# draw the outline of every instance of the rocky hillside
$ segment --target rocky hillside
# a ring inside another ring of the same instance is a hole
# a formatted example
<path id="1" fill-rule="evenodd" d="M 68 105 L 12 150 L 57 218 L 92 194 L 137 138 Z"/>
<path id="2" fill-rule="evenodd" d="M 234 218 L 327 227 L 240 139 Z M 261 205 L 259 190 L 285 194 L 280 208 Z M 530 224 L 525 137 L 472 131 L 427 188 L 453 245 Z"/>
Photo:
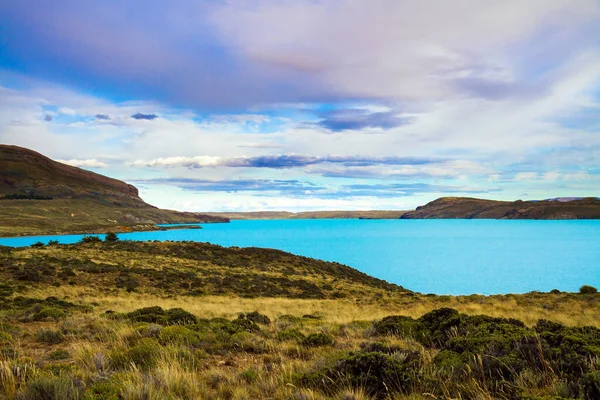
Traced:
<path id="1" fill-rule="evenodd" d="M 513 202 L 488 200 L 472 198 L 445 197 L 440 198 L 403 215 L 403 219 L 455 218 L 460 219 L 471 219 L 475 218 L 488 219 L 542 219 L 546 220 L 559 219 L 600 219 L 600 198 L 590 198 L 554 199 L 539 201 L 524 201 L 518 200 Z"/>
<path id="2" fill-rule="evenodd" d="M 8 236 L 28 234 L 79 233 L 93 232 L 143 230 L 153 229 L 155 224 L 170 223 L 228 222 L 227 218 L 159 209 L 144 202 L 139 196 L 137 188 L 124 182 L 95 173 L 54 161 L 34 151 L 16 146 L 0 145 L 0 236 Z"/>

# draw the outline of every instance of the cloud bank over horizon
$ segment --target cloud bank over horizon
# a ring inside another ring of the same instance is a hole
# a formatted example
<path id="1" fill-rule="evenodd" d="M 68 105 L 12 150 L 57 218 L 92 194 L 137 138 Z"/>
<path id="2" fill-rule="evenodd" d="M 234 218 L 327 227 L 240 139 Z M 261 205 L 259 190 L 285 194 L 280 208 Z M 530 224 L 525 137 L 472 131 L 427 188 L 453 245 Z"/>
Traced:
<path id="1" fill-rule="evenodd" d="M 168 2 L 151 0 L 142 8 L 133 3 L 26 0 L 0 3 L 0 143 L 25 146 L 77 167 L 88 168 L 139 185 L 145 199 L 156 206 L 194 211 L 216 211 L 411 208 L 447 194 L 504 199 L 531 199 L 600 195 L 600 4 L 594 0 L 474 1 L 439 2 L 322 0 L 314 1 L 245 0 L 216 2 L 183 0 Z"/>

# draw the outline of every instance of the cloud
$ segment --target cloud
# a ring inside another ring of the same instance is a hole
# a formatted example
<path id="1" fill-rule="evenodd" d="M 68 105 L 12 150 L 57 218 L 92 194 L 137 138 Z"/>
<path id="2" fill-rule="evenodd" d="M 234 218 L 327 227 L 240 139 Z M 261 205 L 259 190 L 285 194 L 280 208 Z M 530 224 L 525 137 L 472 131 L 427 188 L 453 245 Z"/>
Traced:
<path id="1" fill-rule="evenodd" d="M 48 114 L 47 113 L 44 117 L 44 121 L 49 122 L 51 122 L 53 119 L 52 115 Z"/>
<path id="2" fill-rule="evenodd" d="M 302 1 L 251 0 L 208 2 L 184 0 L 173 3 L 153 1 L 142 9 L 129 2 L 73 3 L 67 0 L 39 1 L 29 2 L 3 2 L 0 6 L 0 25 L 6 27 L 3 54 L 7 65 L 23 65 L 35 76 L 49 76 L 61 83 L 114 94 L 131 99 L 157 99 L 162 102 L 202 109 L 219 107 L 230 109 L 268 104 L 345 99 L 410 99 L 439 101 L 469 97 L 493 99 L 525 95 L 549 86 L 553 72 L 572 58 L 596 46 L 596 26 L 600 7 L 596 0 L 530 0 L 525 4 L 516 0 L 498 1 L 490 4 L 475 0 L 459 0 L 451 3 L 428 0 L 422 2 L 374 0 L 365 3 L 348 0 Z"/>
<path id="3" fill-rule="evenodd" d="M 105 168 L 109 165 L 96 159 L 71 159 L 69 160 L 56 160 L 56 161 L 73 166 L 83 168 Z"/>
<path id="4" fill-rule="evenodd" d="M 360 167 L 374 165 L 417 165 L 430 164 L 440 161 L 434 159 L 410 157 L 372 157 L 350 156 L 315 156 L 288 154 L 282 155 L 269 155 L 254 157 L 241 157 L 231 158 L 207 156 L 185 157 L 178 157 L 160 158 L 147 161 L 143 160 L 137 160 L 127 164 L 131 166 L 142 167 L 180 167 L 195 168 L 214 167 L 221 166 L 239 168 L 263 168 L 276 169 L 297 168 L 320 164 L 341 164 L 347 166 Z"/>
<path id="5" fill-rule="evenodd" d="M 153 120 L 157 118 L 158 118 L 158 116 L 154 114 L 147 114 L 139 113 L 139 112 L 132 115 L 131 114 L 131 118 L 139 120 Z"/>
<path id="6" fill-rule="evenodd" d="M 279 180 L 257 179 L 212 180 L 182 178 L 161 178 L 149 180 L 134 180 L 133 182 L 144 184 L 165 184 L 175 186 L 189 191 L 210 192 L 226 192 L 233 193 L 242 191 L 245 192 L 256 192 L 261 193 L 274 191 L 288 195 L 300 195 L 305 194 L 307 190 L 319 191 L 325 189 L 309 182 L 304 182 L 297 180 Z"/>
<path id="7" fill-rule="evenodd" d="M 335 132 L 350 130 L 360 130 L 370 128 L 377 128 L 386 130 L 409 124 L 413 118 L 399 116 L 397 112 L 393 111 L 379 112 L 373 112 L 363 109 L 343 109 L 341 110 L 322 111 L 318 115 L 321 119 L 317 124 L 322 127 Z"/>
<path id="8" fill-rule="evenodd" d="M 438 185 L 422 183 L 367 184 L 358 184 L 334 186 L 328 187 L 305 181 L 293 180 L 241 179 L 237 180 L 212 180 L 181 178 L 171 178 L 167 179 L 133 180 L 134 183 L 145 185 L 165 185 L 174 186 L 187 191 L 200 192 L 225 192 L 229 193 L 250 192 L 257 196 L 272 196 L 274 192 L 282 196 L 301 198 L 336 199 L 358 198 L 365 197 L 390 198 L 411 196 L 426 193 L 464 193 L 469 194 L 497 192 L 501 189 L 494 188 L 442 185 Z"/>
<path id="9" fill-rule="evenodd" d="M 95 117 L 95 119 L 100 120 L 111 120 L 111 117 L 109 115 L 105 114 L 96 114 Z"/>

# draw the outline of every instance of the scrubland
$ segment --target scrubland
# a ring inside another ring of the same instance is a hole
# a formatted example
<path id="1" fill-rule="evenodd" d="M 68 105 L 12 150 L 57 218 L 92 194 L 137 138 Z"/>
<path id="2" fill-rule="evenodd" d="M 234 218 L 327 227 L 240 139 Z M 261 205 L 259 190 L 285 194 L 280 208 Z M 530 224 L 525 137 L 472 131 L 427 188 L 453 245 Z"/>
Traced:
<path id="1" fill-rule="evenodd" d="M 15 399 L 379 399 L 600 399 L 600 295 L 591 290 L 580 293 L 536 293 L 490 296 L 439 296 L 418 294 L 335 263 L 327 263 L 274 250 L 227 248 L 199 243 L 176 243 L 96 242 L 92 239 L 76 245 L 40 245 L 18 249 L 0 248 L 0 398 Z"/>

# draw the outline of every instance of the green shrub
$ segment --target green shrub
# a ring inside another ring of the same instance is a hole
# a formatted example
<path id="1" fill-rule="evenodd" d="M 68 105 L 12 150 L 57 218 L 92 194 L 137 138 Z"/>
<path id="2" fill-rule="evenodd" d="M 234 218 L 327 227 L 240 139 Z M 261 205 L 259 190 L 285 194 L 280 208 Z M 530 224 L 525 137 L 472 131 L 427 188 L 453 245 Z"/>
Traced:
<path id="1" fill-rule="evenodd" d="M 114 379 L 102 379 L 89 386 L 85 392 L 84 400 L 119 400 L 122 398 L 120 394 L 123 386 Z"/>
<path id="2" fill-rule="evenodd" d="M 61 376 L 53 376 L 41 375 L 28 381 L 23 391 L 19 392 L 16 398 L 19 400 L 77 400 L 82 398 L 82 392 L 81 388 L 77 387 L 71 379 Z"/>
<path id="3" fill-rule="evenodd" d="M 458 353 L 448 350 L 442 350 L 434 357 L 433 362 L 435 366 L 451 372 L 460 372 L 465 370 L 467 364 L 461 357 Z"/>
<path id="4" fill-rule="evenodd" d="M 60 244 L 58 240 L 49 240 L 47 244 L 49 246 L 59 245 Z"/>
<path id="5" fill-rule="evenodd" d="M 407 316 L 391 316 L 383 318 L 381 321 L 375 323 L 374 328 L 377 335 L 392 335 L 405 338 L 408 337 L 414 338 L 420 341 L 424 341 L 425 338 L 429 336 L 429 331 L 419 321 Z"/>
<path id="6" fill-rule="evenodd" d="M 52 352 L 48 354 L 49 355 L 45 358 L 48 360 L 62 360 L 67 359 L 70 357 L 70 353 L 67 351 L 63 349 L 59 349 Z"/>
<path id="7" fill-rule="evenodd" d="M 586 374 L 583 378 L 583 392 L 584 400 L 595 400 L 600 399 L 600 371 L 596 371 Z"/>
<path id="8" fill-rule="evenodd" d="M 35 337 L 37 341 L 47 344 L 58 344 L 64 341 L 64 335 L 59 331 L 43 328 L 36 332 Z"/>
<path id="9" fill-rule="evenodd" d="M 334 337 L 326 333 L 313 333 L 308 336 L 302 340 L 302 344 L 309 347 L 314 347 L 329 346 L 334 344 Z"/>
<path id="10" fill-rule="evenodd" d="M 179 325 L 194 324 L 199 321 L 194 315 L 180 308 L 174 308 L 166 311 L 157 305 L 152 307 L 142 308 L 126 314 L 126 317 L 133 322 L 146 322 L 164 325 Z"/>
<path id="11" fill-rule="evenodd" d="M 81 238 L 80 243 L 101 243 L 102 241 L 102 239 L 97 236 L 87 235 L 85 235 Z"/>
<path id="12" fill-rule="evenodd" d="M 37 242 L 36 242 L 30 245 L 30 247 L 35 248 L 45 247 L 45 244 L 43 242 L 39 241 Z"/>
<path id="13" fill-rule="evenodd" d="M 141 338 L 135 345 L 130 348 L 125 350 L 116 348 L 111 351 L 110 356 L 110 360 L 114 367 L 121 369 L 127 368 L 132 363 L 141 369 L 146 371 L 153 369 L 156 365 L 161 353 L 162 348 L 156 339 L 149 338 Z"/>
<path id="14" fill-rule="evenodd" d="M 404 350 L 398 346 L 390 345 L 384 343 L 378 342 L 372 342 L 370 343 L 363 343 L 360 345 L 361 351 L 366 352 L 378 352 L 390 354 Z"/>
<path id="15" fill-rule="evenodd" d="M 106 233 L 104 241 L 107 242 L 115 242 L 119 240 L 119 238 L 117 234 L 113 232 Z"/>
<path id="16" fill-rule="evenodd" d="M 256 370 L 252 369 L 247 369 L 240 374 L 240 377 L 248 383 L 251 384 L 255 382 L 258 378 L 258 374 Z"/>
<path id="17" fill-rule="evenodd" d="M 12 337 L 9 333 L 2 331 L 0 331 L 0 345 L 3 345 L 11 343 L 13 339 Z"/>
<path id="18" fill-rule="evenodd" d="M 341 359 L 331 366 L 312 373 L 305 374 L 300 377 L 301 384 L 315 386 L 331 394 L 340 388 L 349 386 L 362 389 L 369 395 L 379 398 L 384 398 L 390 393 L 402 392 L 410 388 L 415 372 L 410 370 L 407 366 L 397 359 L 391 356 L 377 352 L 366 353 L 357 351 Z"/>
<path id="19" fill-rule="evenodd" d="M 595 294 L 598 292 L 597 288 L 588 285 L 584 285 L 580 287 L 579 292 L 581 294 Z"/>
<path id="20" fill-rule="evenodd" d="M 249 313 L 240 313 L 238 317 L 240 319 L 246 319 L 255 323 L 260 324 L 267 325 L 271 323 L 271 321 L 268 316 L 260 314 L 257 310 L 253 312 Z"/>
<path id="21" fill-rule="evenodd" d="M 32 318 L 35 321 L 41 321 L 49 319 L 58 320 L 66 317 L 68 315 L 62 310 L 57 308 L 51 307 L 42 307 L 40 311 L 34 314 Z"/>
<path id="22" fill-rule="evenodd" d="M 198 338 L 197 333 L 183 326 L 175 325 L 166 327 L 160 331 L 159 338 L 160 342 L 164 344 L 177 344 L 192 345 L 198 342 Z"/>
<path id="23" fill-rule="evenodd" d="M 305 335 L 297 329 L 295 328 L 289 328 L 278 332 L 276 336 L 276 338 L 280 341 L 290 341 L 295 340 L 299 342 L 303 341 L 305 339 Z"/>

